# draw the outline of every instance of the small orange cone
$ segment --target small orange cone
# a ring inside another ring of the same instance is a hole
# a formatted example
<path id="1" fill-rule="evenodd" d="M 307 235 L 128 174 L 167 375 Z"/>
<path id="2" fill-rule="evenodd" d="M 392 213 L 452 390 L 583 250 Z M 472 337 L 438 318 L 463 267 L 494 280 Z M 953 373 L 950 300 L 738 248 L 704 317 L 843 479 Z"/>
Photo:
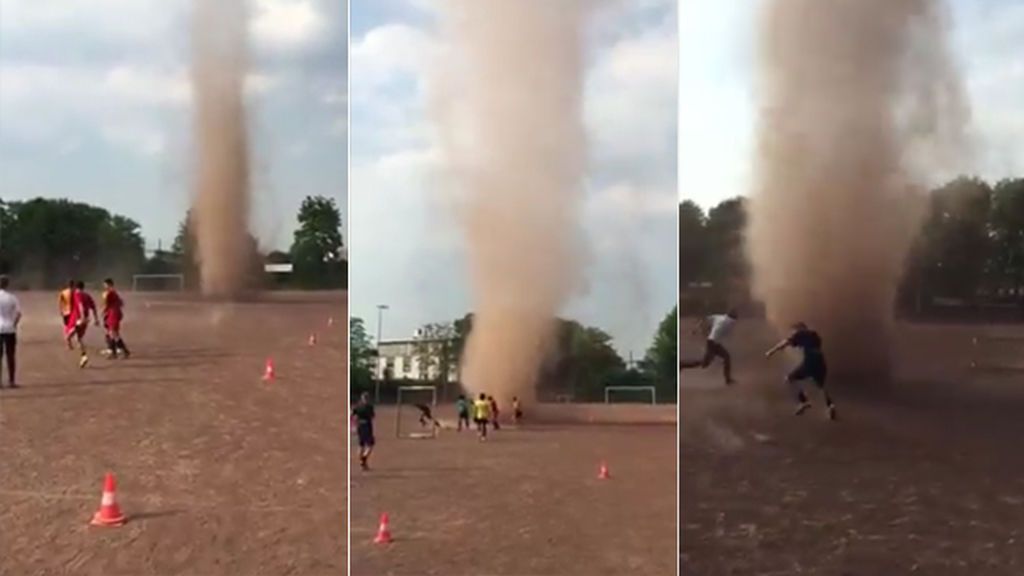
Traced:
<path id="1" fill-rule="evenodd" d="M 276 375 L 272 358 L 268 358 L 265 365 L 265 369 L 263 377 L 263 381 L 272 381 L 275 379 Z"/>
<path id="2" fill-rule="evenodd" d="M 328 327 L 332 327 L 334 324 L 334 318 L 333 316 L 328 318 L 328 322 L 327 323 Z"/>
<path id="3" fill-rule="evenodd" d="M 610 479 L 610 474 L 607 466 L 605 462 L 602 462 L 599 469 L 598 479 L 603 480 Z"/>
<path id="4" fill-rule="evenodd" d="M 113 474 L 108 472 L 105 477 L 100 509 L 94 515 L 91 522 L 92 526 L 103 526 L 107 527 L 120 526 L 126 523 L 126 518 L 121 511 L 116 501 L 116 484 Z"/>
<path id="5" fill-rule="evenodd" d="M 308 340 L 308 344 L 311 348 L 317 344 L 317 337 L 316 333 L 311 333 L 309 336 Z"/>
<path id="6" fill-rule="evenodd" d="M 383 513 L 381 516 L 377 535 L 374 540 L 374 544 L 388 544 L 393 542 L 389 527 L 389 518 L 387 513 Z"/>

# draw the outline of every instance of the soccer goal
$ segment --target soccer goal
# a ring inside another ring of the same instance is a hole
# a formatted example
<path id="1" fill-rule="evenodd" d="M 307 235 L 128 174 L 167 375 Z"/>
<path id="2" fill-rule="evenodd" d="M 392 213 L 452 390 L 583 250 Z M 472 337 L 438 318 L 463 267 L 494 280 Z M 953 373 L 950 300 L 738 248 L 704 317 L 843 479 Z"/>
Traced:
<path id="1" fill-rule="evenodd" d="M 182 274 L 137 274 L 132 276 L 132 292 L 163 292 L 167 291 L 178 292 L 183 292 L 185 289 L 185 276 Z"/>
<path id="2" fill-rule="evenodd" d="M 439 424 L 436 419 L 438 414 L 433 414 L 437 404 L 437 389 L 433 386 L 404 386 L 397 389 L 396 432 L 397 438 L 426 439 L 433 439 L 438 435 Z M 425 406 L 431 409 L 433 420 L 427 420 L 419 406 Z"/>
<path id="3" fill-rule="evenodd" d="M 618 403 L 648 403 L 652 405 L 656 404 L 656 395 L 654 386 L 607 386 L 605 389 L 605 404 Z"/>

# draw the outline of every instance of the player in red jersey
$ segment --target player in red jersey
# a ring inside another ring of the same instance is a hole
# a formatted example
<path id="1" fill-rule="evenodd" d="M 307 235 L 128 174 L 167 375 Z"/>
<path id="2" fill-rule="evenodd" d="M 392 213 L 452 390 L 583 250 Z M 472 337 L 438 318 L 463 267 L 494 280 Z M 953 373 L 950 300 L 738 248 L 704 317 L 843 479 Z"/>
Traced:
<path id="1" fill-rule="evenodd" d="M 124 302 L 116 290 L 112 279 L 108 278 L 104 281 L 105 289 L 103 295 L 103 314 L 106 331 L 106 336 L 111 358 L 117 358 L 119 349 L 126 359 L 130 357 L 130 353 L 121 336 L 121 326 L 123 319 Z"/>
<path id="2" fill-rule="evenodd" d="M 70 313 L 68 316 L 64 329 L 64 333 L 69 349 L 73 349 L 72 341 L 77 339 L 80 356 L 79 367 L 83 368 L 88 364 L 89 360 L 83 338 L 85 325 L 88 320 L 88 312 L 84 304 L 82 296 L 82 291 L 78 289 L 78 283 L 74 281 L 74 284 L 70 299 L 71 303 Z"/>

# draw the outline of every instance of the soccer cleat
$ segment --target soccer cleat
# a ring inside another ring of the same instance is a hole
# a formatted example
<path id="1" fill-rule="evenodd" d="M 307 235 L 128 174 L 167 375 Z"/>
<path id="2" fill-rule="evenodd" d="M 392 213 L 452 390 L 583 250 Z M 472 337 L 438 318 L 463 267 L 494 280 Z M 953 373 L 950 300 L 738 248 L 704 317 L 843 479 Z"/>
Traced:
<path id="1" fill-rule="evenodd" d="M 87 355 L 82 355 L 79 362 L 79 366 L 82 370 L 83 369 L 88 365 L 89 361 L 89 359 Z"/>
<path id="2" fill-rule="evenodd" d="M 804 402 L 800 403 L 796 410 L 795 409 L 794 415 L 799 416 L 806 412 L 811 406 L 810 402 Z"/>
<path id="3" fill-rule="evenodd" d="M 834 421 L 837 420 L 837 413 L 836 409 L 834 405 L 829 405 L 827 409 L 827 413 L 830 420 Z"/>

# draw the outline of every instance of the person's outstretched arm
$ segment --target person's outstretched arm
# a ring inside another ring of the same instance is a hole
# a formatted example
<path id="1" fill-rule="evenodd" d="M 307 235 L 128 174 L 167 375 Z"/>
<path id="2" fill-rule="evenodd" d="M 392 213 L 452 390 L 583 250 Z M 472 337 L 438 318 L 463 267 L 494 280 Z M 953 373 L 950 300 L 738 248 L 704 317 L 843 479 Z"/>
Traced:
<path id="1" fill-rule="evenodd" d="M 778 352 L 784 349 L 790 345 L 790 341 L 788 337 L 777 344 L 768 351 L 766 352 L 765 357 L 770 358 Z"/>

